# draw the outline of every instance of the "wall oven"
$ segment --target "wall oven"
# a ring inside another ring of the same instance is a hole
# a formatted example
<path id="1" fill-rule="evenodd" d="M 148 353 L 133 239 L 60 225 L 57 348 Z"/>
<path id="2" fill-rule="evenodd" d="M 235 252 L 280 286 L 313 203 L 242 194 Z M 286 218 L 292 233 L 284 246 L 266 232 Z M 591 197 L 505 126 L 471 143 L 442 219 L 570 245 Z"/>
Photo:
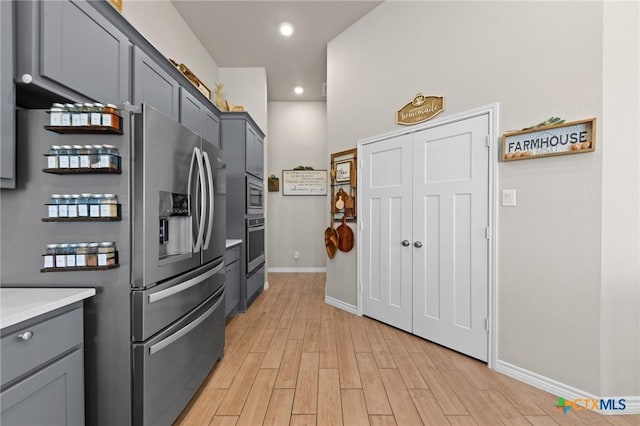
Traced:
<path id="1" fill-rule="evenodd" d="M 264 207 L 264 186 L 262 180 L 249 175 L 246 176 L 246 215 L 262 216 Z"/>
<path id="2" fill-rule="evenodd" d="M 264 243 L 265 239 L 265 226 L 263 217 L 251 218 L 247 219 L 246 234 L 246 239 L 247 275 L 249 275 L 255 270 L 259 268 L 265 261 Z"/>

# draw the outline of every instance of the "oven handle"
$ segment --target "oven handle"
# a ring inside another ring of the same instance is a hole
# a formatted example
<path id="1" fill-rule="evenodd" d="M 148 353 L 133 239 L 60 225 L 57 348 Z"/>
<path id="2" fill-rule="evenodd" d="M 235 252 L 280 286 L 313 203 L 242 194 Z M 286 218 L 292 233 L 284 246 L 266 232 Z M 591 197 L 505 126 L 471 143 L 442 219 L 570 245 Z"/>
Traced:
<path id="1" fill-rule="evenodd" d="M 160 351 L 186 335 L 198 326 L 209 317 L 211 316 L 213 312 L 217 309 L 224 300 L 223 293 L 222 293 L 212 307 L 192 322 L 187 325 L 173 334 L 155 344 L 151 345 L 149 348 L 149 356 Z"/>
<path id="2" fill-rule="evenodd" d="M 207 152 L 203 150 L 202 152 L 204 161 L 205 168 L 207 172 L 209 191 L 209 214 L 206 234 L 203 246 L 203 250 L 208 250 L 213 226 L 214 214 L 214 206 L 215 208 L 214 199 L 215 195 L 214 188 L 214 183 L 213 179 L 211 163 Z"/>
<path id="3" fill-rule="evenodd" d="M 248 226 L 247 228 L 248 232 L 251 232 L 263 230 L 265 229 L 265 225 L 262 225 L 258 226 Z"/>
<path id="4" fill-rule="evenodd" d="M 183 283 L 169 287 L 163 290 L 158 291 L 148 296 L 148 303 L 151 304 L 186 290 L 202 282 L 220 272 L 224 266 L 224 262 L 221 262 L 218 266 L 202 274 L 183 282 Z"/>

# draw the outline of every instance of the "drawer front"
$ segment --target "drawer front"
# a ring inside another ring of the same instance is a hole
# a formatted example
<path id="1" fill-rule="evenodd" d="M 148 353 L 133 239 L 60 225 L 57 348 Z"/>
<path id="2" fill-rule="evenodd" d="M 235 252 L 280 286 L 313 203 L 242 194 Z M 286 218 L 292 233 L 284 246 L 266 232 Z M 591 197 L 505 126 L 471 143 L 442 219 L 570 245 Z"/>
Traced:
<path id="1" fill-rule="evenodd" d="M 133 380 L 134 396 L 133 394 L 133 424 L 142 426 L 169 425 L 177 418 L 209 373 L 217 361 L 222 357 L 224 349 L 224 288 L 220 290 L 187 316 L 144 343 L 134 343 L 133 348 L 134 375 Z"/>
<path id="2" fill-rule="evenodd" d="M 18 327 L 10 329 L 14 331 L 2 336 L 0 344 L 1 356 L 2 386 L 8 383 L 43 364 L 57 357 L 75 347 L 81 346 L 83 339 L 83 320 L 82 309 L 78 308 L 44 320 L 22 328 Z"/>
<path id="3" fill-rule="evenodd" d="M 240 245 L 237 245 L 227 249 L 225 253 L 225 264 L 228 265 L 240 259 Z"/>

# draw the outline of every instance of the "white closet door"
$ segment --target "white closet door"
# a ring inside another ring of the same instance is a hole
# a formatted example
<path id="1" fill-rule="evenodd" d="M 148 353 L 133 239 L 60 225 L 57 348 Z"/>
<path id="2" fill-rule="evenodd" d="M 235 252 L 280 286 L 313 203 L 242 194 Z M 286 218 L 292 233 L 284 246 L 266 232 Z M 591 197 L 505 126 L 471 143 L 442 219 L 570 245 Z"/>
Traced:
<path id="1" fill-rule="evenodd" d="M 402 246 L 402 240 L 411 241 L 412 225 L 411 199 L 412 165 L 412 135 L 401 136 L 363 146 L 360 159 L 362 160 L 361 183 L 361 220 L 363 224 L 361 250 L 362 311 L 364 315 L 374 318 L 411 333 L 412 325 L 412 297 L 411 246 Z"/>
<path id="2" fill-rule="evenodd" d="M 413 246 L 413 333 L 432 341 L 482 360 L 487 361 L 488 335 L 484 325 L 488 307 L 488 241 L 485 234 L 488 223 L 489 177 L 489 152 L 485 142 L 490 129 L 488 114 L 415 133 L 413 137 Z"/>

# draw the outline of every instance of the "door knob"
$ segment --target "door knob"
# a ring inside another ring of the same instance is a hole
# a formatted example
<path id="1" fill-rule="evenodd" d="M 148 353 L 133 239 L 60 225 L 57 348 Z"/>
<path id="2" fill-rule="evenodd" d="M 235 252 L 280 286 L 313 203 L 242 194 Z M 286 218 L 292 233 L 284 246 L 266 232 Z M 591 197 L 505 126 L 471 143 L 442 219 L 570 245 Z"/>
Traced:
<path id="1" fill-rule="evenodd" d="M 420 241 L 416 241 L 414 244 L 414 247 L 419 248 L 423 247 L 422 246 L 422 243 Z"/>
<path id="2" fill-rule="evenodd" d="M 410 242 L 407 240 L 403 240 L 402 242 L 402 246 L 406 247 L 410 245 Z"/>

